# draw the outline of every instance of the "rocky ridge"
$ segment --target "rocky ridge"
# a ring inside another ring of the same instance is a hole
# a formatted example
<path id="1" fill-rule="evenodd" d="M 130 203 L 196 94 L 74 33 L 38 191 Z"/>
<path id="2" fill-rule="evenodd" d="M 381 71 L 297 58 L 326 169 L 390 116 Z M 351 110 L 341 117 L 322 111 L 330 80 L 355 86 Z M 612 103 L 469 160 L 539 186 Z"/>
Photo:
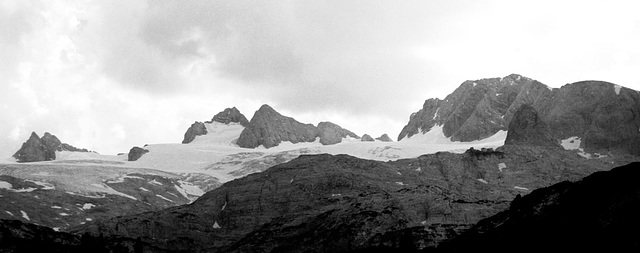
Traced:
<path id="1" fill-rule="evenodd" d="M 28 162 L 51 161 L 56 159 L 56 151 L 90 152 L 86 149 L 80 149 L 65 143 L 63 143 L 55 136 L 46 131 L 42 138 L 41 138 L 33 131 L 29 138 L 13 156 L 15 158 L 20 162 Z"/>
<path id="2" fill-rule="evenodd" d="M 398 136 L 398 141 L 429 130 L 436 125 L 443 126 L 444 135 L 454 141 L 471 141 L 486 138 L 501 130 L 507 129 L 517 109 L 524 104 L 531 104 L 539 116 L 548 126 L 554 139 L 558 141 L 573 137 L 581 138 L 581 148 L 591 153 L 597 152 L 605 154 L 614 153 L 640 155 L 640 93 L 636 91 L 610 83 L 599 81 L 584 81 L 565 85 L 560 88 L 552 89 L 537 81 L 515 74 L 501 78 L 492 78 L 465 82 L 443 100 L 435 98 L 426 100 L 422 109 L 411 115 L 408 123 Z"/>
<path id="3" fill-rule="evenodd" d="M 255 148 L 261 145 L 266 148 L 270 148 L 279 145 L 281 142 L 288 141 L 292 143 L 307 142 L 314 142 L 318 137 L 323 145 L 330 145 L 338 143 L 348 136 L 354 138 L 359 138 L 356 134 L 337 125 L 330 122 L 320 122 L 317 127 L 311 124 L 303 124 L 290 117 L 284 116 L 279 113 L 269 106 L 265 104 L 260 107 L 255 113 L 248 125 L 242 132 L 236 144 L 241 147 L 248 148 Z"/>
<path id="4" fill-rule="evenodd" d="M 380 162 L 360 159 L 344 155 L 305 155 L 262 172 L 231 181 L 207 193 L 190 205 L 175 207 L 156 212 L 103 220 L 77 228 L 72 231 L 137 238 L 165 250 L 202 250 L 228 252 L 275 252 L 363 250 L 383 246 L 397 249 L 401 244 L 400 239 L 410 235 L 409 244 L 416 248 L 432 247 L 466 229 L 476 222 L 506 209 L 515 196 L 565 180 L 577 180 L 595 171 L 611 169 L 618 161 L 604 159 L 594 163 L 566 150 L 549 150 L 543 147 L 511 145 L 497 150 L 470 150 L 463 154 L 440 153 L 392 162 Z"/>

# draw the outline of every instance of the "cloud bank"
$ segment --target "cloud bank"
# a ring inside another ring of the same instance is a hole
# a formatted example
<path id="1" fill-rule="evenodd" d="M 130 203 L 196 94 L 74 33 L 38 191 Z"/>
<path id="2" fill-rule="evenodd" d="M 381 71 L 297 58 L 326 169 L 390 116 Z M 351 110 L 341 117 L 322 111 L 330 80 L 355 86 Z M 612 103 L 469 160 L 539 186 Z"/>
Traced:
<path id="1" fill-rule="evenodd" d="M 554 87 L 586 79 L 604 80 L 640 90 L 640 47 L 640 19 L 634 12 L 639 6 L 633 1 L 539 1 L 528 3 L 509 1 L 285 1 L 163 1 L 2 1 L 0 7 L 0 54 L 0 139 L 2 156 L 10 156 L 32 131 L 49 131 L 71 144 L 105 153 L 126 152 L 130 146 L 162 142 L 179 142 L 185 129 L 195 120 L 205 120 L 227 107 L 236 106 L 249 118 L 262 103 L 269 103 L 278 110 L 303 122 L 313 123 L 328 120 L 361 134 L 379 135 L 386 132 L 395 137 L 406 122 L 410 113 L 419 109 L 426 98 L 445 96 L 465 80 L 520 73 Z"/>

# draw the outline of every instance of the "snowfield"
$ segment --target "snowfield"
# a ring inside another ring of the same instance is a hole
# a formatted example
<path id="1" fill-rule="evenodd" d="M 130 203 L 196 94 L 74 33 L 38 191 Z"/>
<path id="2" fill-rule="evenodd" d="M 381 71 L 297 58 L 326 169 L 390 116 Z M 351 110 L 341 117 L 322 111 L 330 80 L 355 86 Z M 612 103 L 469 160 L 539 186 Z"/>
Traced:
<path id="1" fill-rule="evenodd" d="M 182 195 L 194 198 L 211 189 L 210 182 L 224 183 L 251 173 L 259 172 L 278 164 L 286 162 L 304 154 L 346 154 L 365 159 L 385 161 L 416 157 L 422 155 L 445 151 L 456 153 L 462 153 L 471 147 L 478 149 L 483 147 L 495 148 L 503 145 L 507 132 L 501 131 L 486 139 L 472 142 L 454 142 L 444 136 L 441 126 L 434 126 L 430 131 L 414 135 L 399 142 L 365 142 L 352 138 L 344 138 L 342 143 L 324 146 L 317 141 L 309 143 L 296 143 L 284 142 L 275 147 L 267 149 L 261 146 L 254 149 L 240 148 L 235 143 L 244 128 L 238 124 L 223 124 L 214 122 L 205 124 L 209 133 L 196 137 L 192 143 L 186 144 L 175 143 L 146 145 L 144 148 L 150 151 L 136 161 L 129 162 L 126 155 L 113 156 L 82 152 L 58 152 L 56 161 L 22 164 L 19 170 L 0 166 L 0 174 L 6 174 L 16 177 L 31 180 L 75 194 L 98 197 L 102 194 L 112 194 L 134 198 L 109 187 L 105 183 L 121 182 L 127 179 L 141 179 L 137 176 L 129 175 L 133 173 L 157 175 L 180 180 L 180 186 L 175 186 Z M 12 187 L 5 182 L 0 187 L 6 189 Z M 17 164 L 7 159 L 5 163 Z"/>

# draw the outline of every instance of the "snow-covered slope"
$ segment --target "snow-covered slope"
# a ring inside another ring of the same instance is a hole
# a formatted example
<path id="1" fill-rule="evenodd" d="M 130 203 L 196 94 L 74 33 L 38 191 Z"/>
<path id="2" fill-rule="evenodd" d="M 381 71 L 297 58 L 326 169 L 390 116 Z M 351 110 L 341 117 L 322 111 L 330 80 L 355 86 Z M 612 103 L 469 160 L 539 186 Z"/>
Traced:
<path id="1" fill-rule="evenodd" d="M 262 146 L 252 149 L 238 147 L 235 143 L 244 127 L 236 123 L 225 124 L 215 122 L 206 124 L 207 134 L 196 137 L 192 143 L 186 144 L 175 143 L 146 145 L 144 148 L 150 151 L 136 161 L 127 161 L 126 155 L 114 156 L 83 152 L 58 152 L 56 161 L 31 163 L 28 171 L 32 171 L 13 175 L 20 178 L 42 180 L 66 187 L 69 191 L 84 194 L 107 194 L 124 195 L 102 186 L 104 182 L 113 181 L 132 173 L 161 175 L 168 178 L 175 178 L 187 187 L 196 187 L 201 190 L 189 191 L 201 194 L 216 187 L 220 184 L 251 173 L 260 172 L 272 166 L 289 161 L 303 154 L 346 154 L 365 159 L 385 161 L 416 157 L 441 151 L 461 153 L 471 147 L 479 148 L 486 147 L 494 148 L 503 145 L 506 132 L 502 131 L 487 139 L 473 142 L 453 142 L 444 136 L 441 126 L 435 126 L 427 133 L 415 135 L 400 142 L 364 142 L 354 138 L 344 138 L 342 142 L 334 145 L 322 145 L 319 141 L 299 143 L 283 142 L 277 146 L 267 149 Z M 56 168 L 48 173 L 56 172 L 56 177 L 48 176 L 43 179 L 36 173 Z M 92 168 L 85 171 L 78 171 L 77 167 Z"/>

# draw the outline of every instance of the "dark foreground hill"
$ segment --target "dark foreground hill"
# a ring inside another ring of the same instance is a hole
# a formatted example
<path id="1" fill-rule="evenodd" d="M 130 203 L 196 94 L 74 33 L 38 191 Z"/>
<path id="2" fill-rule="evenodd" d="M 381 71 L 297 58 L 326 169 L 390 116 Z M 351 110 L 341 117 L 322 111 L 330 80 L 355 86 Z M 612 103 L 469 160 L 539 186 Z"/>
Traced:
<path id="1" fill-rule="evenodd" d="M 640 185 L 637 180 L 640 176 L 640 163 L 633 163 L 605 172 L 597 172 L 578 182 L 562 182 L 549 187 L 536 190 L 522 198 L 518 197 L 513 201 L 508 209 L 482 221 L 458 237 L 440 247 L 444 251 L 468 252 L 473 251 L 483 252 L 488 251 L 495 252 L 514 251 L 514 249 L 524 249 L 528 252 L 539 252 L 549 249 L 568 252 L 640 252 Z"/>

